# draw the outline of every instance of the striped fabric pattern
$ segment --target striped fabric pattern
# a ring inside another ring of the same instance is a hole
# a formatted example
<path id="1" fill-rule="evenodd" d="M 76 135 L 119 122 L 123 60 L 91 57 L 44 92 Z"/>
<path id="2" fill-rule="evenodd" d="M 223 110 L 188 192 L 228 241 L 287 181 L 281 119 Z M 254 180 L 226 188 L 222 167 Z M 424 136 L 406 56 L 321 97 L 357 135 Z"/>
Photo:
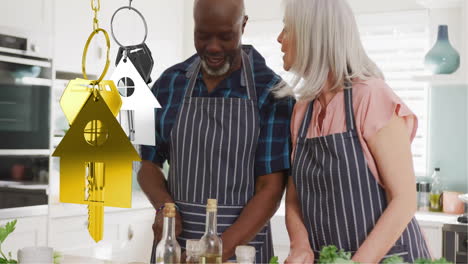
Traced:
<path id="1" fill-rule="evenodd" d="M 247 53 L 243 53 L 243 68 L 242 73 L 246 82 L 247 99 L 239 98 L 214 98 L 192 97 L 195 87 L 197 76 L 200 70 L 200 59 L 196 60 L 191 68 L 192 73 L 187 91 L 184 96 L 183 102 L 170 136 L 170 158 L 172 162 L 169 172 L 168 183 L 169 191 L 179 208 L 183 223 L 183 232 L 178 239 L 183 249 L 187 239 L 200 239 L 204 233 L 205 229 L 206 204 L 208 199 L 213 198 L 218 200 L 218 233 L 221 234 L 235 222 L 250 199 L 254 196 L 255 180 L 255 169 L 256 149 L 261 129 L 257 104 L 257 95 L 250 61 Z M 256 263 L 266 263 L 273 255 L 273 249 L 270 226 L 268 222 L 264 227 L 249 244 L 256 248 Z"/>
<path id="2" fill-rule="evenodd" d="M 356 252 L 373 228 L 387 206 L 385 191 L 376 181 L 368 167 L 355 129 L 354 116 L 352 105 L 352 89 L 348 87 L 345 91 L 345 101 L 348 132 L 313 138 L 306 138 L 307 130 L 312 119 L 313 101 L 309 105 L 308 110 L 300 129 L 292 172 L 302 210 L 304 222 L 309 233 L 309 239 L 313 250 L 318 254 L 323 246 L 335 245 L 340 249 L 351 252 Z M 388 252 L 387 256 L 400 255 L 407 261 L 413 262 L 418 258 L 429 258 L 430 255 L 417 221 L 413 218 L 392 249 Z"/>
<path id="3" fill-rule="evenodd" d="M 276 99 L 270 89 L 282 79 L 267 66 L 265 60 L 252 46 L 244 45 L 243 49 L 251 58 L 251 63 L 257 96 L 256 103 L 260 125 L 260 134 L 256 148 L 255 169 L 255 175 L 260 176 L 284 170 L 288 170 L 290 166 L 290 119 L 295 101 L 291 99 Z M 190 78 L 194 70 L 192 63 L 200 57 L 195 55 L 185 61 L 166 70 L 155 83 L 152 90 L 163 108 L 155 110 L 156 146 L 142 146 L 142 158 L 161 165 L 167 160 L 171 165 L 170 153 L 171 149 L 169 144 L 172 128 L 175 124 L 177 114 L 183 106 L 184 95 L 189 86 Z M 196 76 L 195 85 L 192 98 L 202 98 L 204 106 L 208 102 L 207 98 L 230 98 L 235 101 L 250 98 L 245 88 L 246 82 L 243 72 L 239 70 L 234 72 L 216 87 L 212 92 L 208 93 L 200 72 Z M 215 110 L 211 106 L 210 111 Z M 202 111 L 200 107 L 196 111 Z"/>

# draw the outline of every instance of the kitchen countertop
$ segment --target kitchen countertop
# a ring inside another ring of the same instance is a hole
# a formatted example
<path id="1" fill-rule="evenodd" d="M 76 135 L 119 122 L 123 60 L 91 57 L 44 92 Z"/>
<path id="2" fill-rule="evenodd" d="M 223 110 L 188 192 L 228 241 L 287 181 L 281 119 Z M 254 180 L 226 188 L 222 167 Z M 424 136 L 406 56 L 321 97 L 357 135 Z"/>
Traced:
<path id="1" fill-rule="evenodd" d="M 72 216 L 87 215 L 88 213 L 87 205 L 74 204 L 62 203 L 57 204 L 53 204 L 49 205 L 49 217 L 54 218 L 67 217 Z M 148 200 L 146 196 L 141 192 L 133 192 L 132 201 L 132 207 L 130 208 L 105 207 L 104 208 L 105 213 L 113 212 L 117 212 L 127 210 L 144 209 L 153 208 L 151 204 Z"/>
<path id="2" fill-rule="evenodd" d="M 0 209 L 0 219 L 9 219 L 29 217 L 44 216 L 48 216 L 52 218 L 87 215 L 88 214 L 87 205 L 72 204 L 64 203 L 56 203 L 58 204 L 42 205 Z M 105 212 L 117 212 L 127 210 L 144 209 L 153 208 L 151 204 L 147 199 L 145 195 L 141 192 L 134 192 L 132 200 L 132 208 L 126 208 L 106 207 L 104 208 Z"/>
<path id="3" fill-rule="evenodd" d="M 90 264 L 144 264 L 140 262 L 121 262 L 97 259 L 95 258 L 78 256 L 64 255 L 60 263 L 63 264 L 81 264 L 85 263 Z"/>
<path id="4" fill-rule="evenodd" d="M 36 206 L 30 206 L 24 207 L 10 208 L 0 209 L 0 220 L 3 219 L 11 219 L 28 217 L 47 216 L 48 214 L 48 206 L 46 205 L 38 205 Z"/>
<path id="5" fill-rule="evenodd" d="M 457 214 L 436 213 L 434 212 L 420 212 L 418 211 L 415 216 L 418 221 L 419 222 L 423 223 L 426 225 L 438 227 L 442 226 L 445 224 L 455 224 L 466 225 L 468 224 L 458 223 L 457 218 L 461 215 Z"/>

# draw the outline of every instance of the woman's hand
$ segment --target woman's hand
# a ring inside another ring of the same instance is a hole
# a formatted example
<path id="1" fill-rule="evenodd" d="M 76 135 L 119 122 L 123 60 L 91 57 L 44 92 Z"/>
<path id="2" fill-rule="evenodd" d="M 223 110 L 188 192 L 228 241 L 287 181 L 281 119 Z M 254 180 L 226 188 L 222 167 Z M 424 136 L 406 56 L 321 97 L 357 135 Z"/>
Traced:
<path id="1" fill-rule="evenodd" d="M 286 195 L 286 224 L 290 240 L 290 253 L 285 262 L 286 264 L 301 263 L 314 263 L 314 254 L 310 246 L 308 232 L 303 222 L 302 215 L 299 203 L 295 186 L 292 177 L 289 177 Z"/>
<path id="2" fill-rule="evenodd" d="M 314 263 L 314 253 L 308 244 L 304 246 L 300 247 L 291 247 L 289 255 L 285 260 L 285 264 L 307 263 Z"/>

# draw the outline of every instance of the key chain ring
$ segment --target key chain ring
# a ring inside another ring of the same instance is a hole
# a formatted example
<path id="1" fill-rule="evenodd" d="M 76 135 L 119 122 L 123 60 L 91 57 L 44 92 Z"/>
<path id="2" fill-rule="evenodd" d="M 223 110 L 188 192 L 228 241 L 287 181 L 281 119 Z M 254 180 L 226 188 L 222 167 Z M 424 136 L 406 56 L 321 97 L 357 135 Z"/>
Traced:
<path id="1" fill-rule="evenodd" d="M 97 33 L 101 32 L 103 33 L 106 40 L 107 49 L 106 62 L 105 66 L 98 80 L 95 81 L 95 84 L 99 84 L 102 81 L 106 74 L 110 65 L 110 39 L 108 34 L 104 29 L 100 28 L 98 28 L 91 33 L 85 45 L 82 58 L 82 71 L 84 79 L 88 80 L 86 73 L 86 60 L 87 54 L 91 41 Z"/>
<path id="2" fill-rule="evenodd" d="M 145 35 L 143 40 L 140 44 L 146 43 L 145 42 L 147 38 L 148 32 L 148 30 L 147 23 L 144 17 L 141 12 L 140 12 L 136 9 L 130 5 L 131 6 L 123 6 L 116 10 L 112 16 L 110 25 L 111 27 L 111 34 L 114 40 L 120 47 L 124 47 L 124 45 L 119 42 L 116 37 L 114 33 L 113 22 L 115 17 L 118 12 L 125 9 L 132 10 L 138 14 L 142 20 L 144 25 L 145 31 Z"/>

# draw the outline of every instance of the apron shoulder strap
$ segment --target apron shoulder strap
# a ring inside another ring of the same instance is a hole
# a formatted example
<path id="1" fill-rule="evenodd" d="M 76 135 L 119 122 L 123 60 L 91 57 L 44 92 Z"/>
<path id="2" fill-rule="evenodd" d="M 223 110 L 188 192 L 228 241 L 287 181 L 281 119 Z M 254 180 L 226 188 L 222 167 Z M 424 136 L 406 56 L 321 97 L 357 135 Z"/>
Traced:
<path id="1" fill-rule="evenodd" d="M 241 85 L 244 82 L 246 86 L 249 99 L 254 101 L 255 103 L 257 100 L 257 96 L 255 83 L 254 78 L 253 66 L 252 65 L 253 60 L 243 49 L 242 52 L 242 60 L 241 81 Z"/>
<path id="2" fill-rule="evenodd" d="M 189 81 L 188 85 L 185 91 L 184 98 L 184 99 L 188 99 L 192 96 L 197 78 L 200 70 L 201 64 L 201 60 L 198 56 L 192 63 L 189 67 L 186 76 L 190 78 Z"/>
<path id="3" fill-rule="evenodd" d="M 305 116 L 302 122 L 301 127 L 299 131 L 299 137 L 306 138 L 308 129 L 312 120 L 313 111 L 313 107 L 314 101 L 311 101 L 308 106 Z"/>
<path id="4" fill-rule="evenodd" d="M 346 128 L 348 132 L 349 132 L 355 129 L 355 119 L 353 107 L 352 90 L 352 83 L 348 81 L 345 84 L 344 96 L 345 104 L 346 124 Z"/>

